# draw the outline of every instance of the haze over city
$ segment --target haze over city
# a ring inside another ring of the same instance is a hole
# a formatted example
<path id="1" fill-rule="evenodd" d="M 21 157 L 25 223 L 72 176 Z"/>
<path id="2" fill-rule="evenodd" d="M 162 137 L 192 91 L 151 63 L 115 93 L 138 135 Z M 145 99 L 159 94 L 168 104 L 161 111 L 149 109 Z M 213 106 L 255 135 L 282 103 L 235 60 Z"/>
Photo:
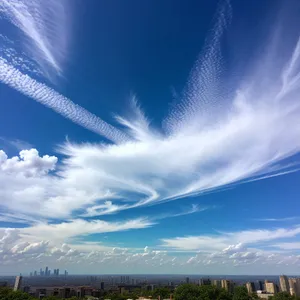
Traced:
<path id="1" fill-rule="evenodd" d="M 48 274 L 64 283 L 69 274 L 122 274 L 117 277 L 134 274 L 171 274 L 179 282 L 202 280 L 194 274 L 226 276 L 217 278 L 227 286 L 228 275 L 300 275 L 300 212 L 299 208 L 300 178 L 300 1 L 258 0 L 248 1 L 182 0 L 131 0 L 127 1 L 67 0 L 32 0 L 1 0 L 0 8 L 0 275 L 22 275 L 36 281 Z M 138 275 L 124 279 L 127 284 L 148 284 L 149 280 Z M 114 285 L 110 276 L 96 280 L 102 291 L 101 283 Z M 282 277 L 282 287 L 289 282 L 287 277 Z M 274 295 L 276 286 L 274 282 L 269 289 Z M 188 274 L 179 278 L 173 274 Z"/>

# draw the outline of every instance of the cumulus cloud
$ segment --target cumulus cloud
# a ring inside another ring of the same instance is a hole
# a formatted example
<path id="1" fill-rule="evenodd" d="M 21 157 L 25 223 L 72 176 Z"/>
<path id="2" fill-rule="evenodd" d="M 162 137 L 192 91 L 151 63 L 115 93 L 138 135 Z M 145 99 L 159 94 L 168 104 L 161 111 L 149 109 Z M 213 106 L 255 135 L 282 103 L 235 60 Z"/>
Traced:
<path id="1" fill-rule="evenodd" d="M 42 176 L 46 174 L 55 169 L 57 161 L 57 157 L 53 156 L 44 155 L 43 157 L 40 157 L 38 151 L 35 149 L 31 149 L 29 150 L 24 150 L 20 151 L 19 156 L 11 157 L 13 158 L 8 158 L 4 151 L 0 150 L 0 169 L 3 173 L 17 175 L 22 175 L 26 177 Z"/>
<path id="2" fill-rule="evenodd" d="M 88 264 L 93 264 L 105 266 L 117 266 L 121 264 L 126 268 L 140 265 L 144 267 L 147 265 L 151 267 L 166 265 L 173 259 L 167 256 L 165 251 L 152 250 L 144 251 L 144 250 L 120 248 L 116 247 L 103 247 L 94 243 L 89 243 L 85 244 L 86 247 L 82 247 L 83 245 L 70 245 L 63 243 L 54 244 L 44 240 L 27 242 L 19 230 L 13 229 L 5 229 L 2 233 L 3 237 L 0 240 L 0 266 L 20 264 L 22 268 L 29 262 L 31 266 L 42 262 L 63 265 L 72 265 L 77 264 L 82 267 Z M 89 249 L 88 245 L 94 247 Z"/>
<path id="3" fill-rule="evenodd" d="M 277 275 L 279 268 L 282 272 L 286 267 L 290 270 L 295 270 L 299 269 L 300 259 L 299 255 L 282 253 L 274 251 L 258 250 L 239 245 L 232 245 L 222 250 L 209 252 L 176 256 L 176 254 L 165 250 L 145 247 L 140 249 L 136 248 L 107 247 L 100 242 L 88 242 L 80 244 L 68 244 L 57 241 L 55 243 L 43 240 L 30 241 L 22 234 L 22 230 L 10 229 L 5 229 L 0 232 L 0 264 L 2 268 L 9 270 L 14 266 L 14 270 L 24 272 L 24 268 L 30 271 L 35 268 L 39 268 L 41 263 L 46 265 L 64 267 L 73 272 L 83 272 L 88 264 L 93 272 L 100 268 L 105 272 L 113 274 L 115 270 L 124 271 L 133 268 L 137 272 L 143 272 L 146 270 L 153 272 L 169 270 L 173 269 L 177 271 L 180 267 L 181 272 L 198 273 L 200 268 L 209 274 L 218 272 L 219 274 L 227 270 L 235 273 L 239 272 L 240 267 L 247 266 L 248 273 L 256 274 L 258 266 L 264 265 L 268 266 L 268 273 Z M 232 269 L 233 266 L 238 269 Z"/>

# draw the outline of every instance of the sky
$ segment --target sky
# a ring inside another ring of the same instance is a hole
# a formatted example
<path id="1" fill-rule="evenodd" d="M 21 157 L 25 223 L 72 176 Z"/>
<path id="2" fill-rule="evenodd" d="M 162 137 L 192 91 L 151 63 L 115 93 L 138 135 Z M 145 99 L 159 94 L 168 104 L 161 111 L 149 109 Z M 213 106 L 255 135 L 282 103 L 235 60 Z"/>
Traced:
<path id="1" fill-rule="evenodd" d="M 25 274 L 43 267 L 66 269 L 73 274 L 243 274 L 274 275 L 281 274 L 300 275 L 300 212 L 299 207 L 300 181 L 300 5 L 298 1 L 261 0 L 245 1 L 117 0 L 47 0 L 2 0 L 0 4 L 0 274 Z"/>

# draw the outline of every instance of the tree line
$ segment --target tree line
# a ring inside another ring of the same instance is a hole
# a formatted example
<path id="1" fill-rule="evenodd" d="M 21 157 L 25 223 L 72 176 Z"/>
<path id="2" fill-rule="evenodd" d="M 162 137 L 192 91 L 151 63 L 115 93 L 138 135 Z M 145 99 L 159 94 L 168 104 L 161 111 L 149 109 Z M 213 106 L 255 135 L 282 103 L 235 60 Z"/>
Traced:
<path id="1" fill-rule="evenodd" d="M 224 289 L 211 285 L 205 285 L 199 286 L 191 284 L 184 284 L 179 286 L 173 292 L 168 288 L 157 288 L 152 291 L 140 290 L 136 290 L 132 292 L 127 292 L 122 294 L 118 293 L 112 293 L 106 292 L 99 299 L 123 300 L 130 299 L 137 299 L 142 296 L 146 297 L 150 297 L 153 299 L 169 299 L 171 294 L 174 300 L 255 300 L 260 299 L 256 293 L 249 295 L 245 286 L 236 286 L 232 294 Z M 38 299 L 24 292 L 18 291 L 14 291 L 9 288 L 0 288 L 0 300 L 36 300 Z M 269 298 L 269 300 L 300 300 L 300 297 L 292 296 L 286 292 L 280 292 Z M 61 298 L 53 296 L 42 298 L 45 300 L 57 300 Z M 68 300 L 78 300 L 77 296 L 76 297 L 68 298 Z"/>

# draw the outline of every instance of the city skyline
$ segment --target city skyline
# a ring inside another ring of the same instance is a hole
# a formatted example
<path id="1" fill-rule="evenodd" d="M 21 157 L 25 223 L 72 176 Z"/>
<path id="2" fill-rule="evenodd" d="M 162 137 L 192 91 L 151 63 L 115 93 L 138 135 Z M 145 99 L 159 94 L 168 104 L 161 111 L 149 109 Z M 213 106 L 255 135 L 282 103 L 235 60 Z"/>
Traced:
<path id="1" fill-rule="evenodd" d="M 58 276 L 60 275 L 67 276 L 68 274 L 67 270 L 64 270 L 63 273 L 60 273 L 60 269 L 59 268 L 55 268 L 51 270 L 52 269 L 47 267 L 46 265 L 45 270 L 42 268 L 39 269 L 39 271 L 35 270 L 31 272 L 29 272 L 30 277 L 45 276 L 45 277 L 50 276 Z"/>
<path id="2" fill-rule="evenodd" d="M 140 298 L 147 295 L 150 299 L 159 295 L 158 300 L 163 296 L 167 297 L 171 300 L 178 290 L 188 288 L 195 290 L 196 286 L 204 287 L 206 289 L 199 288 L 198 293 L 202 293 L 207 289 L 214 287 L 220 292 L 227 293 L 227 300 L 235 295 L 243 286 L 245 291 L 251 299 L 268 299 L 274 296 L 279 299 L 291 296 L 289 299 L 297 299 L 300 294 L 300 277 L 296 278 L 290 278 L 283 274 L 275 280 L 266 279 L 262 281 L 262 275 L 258 278 L 252 277 L 238 278 L 234 279 L 230 278 L 225 279 L 221 277 L 217 279 L 212 279 L 203 277 L 199 279 L 195 275 L 193 278 L 187 277 L 175 277 L 171 275 L 162 277 L 148 276 L 137 278 L 126 276 L 73 276 L 67 277 L 62 281 L 58 281 L 57 277 L 48 277 L 45 283 L 44 275 L 39 278 L 24 278 L 26 285 L 21 284 L 23 276 L 16 276 L 14 286 L 14 291 L 21 290 L 36 298 L 40 299 L 46 296 L 55 296 L 59 298 L 63 298 L 92 296 L 101 299 L 111 295 L 123 297 L 126 293 L 126 297 L 142 299 Z M 0 286 L 8 286 L 8 282 L 2 282 Z M 33 289 L 30 284 L 34 285 Z"/>
<path id="3" fill-rule="evenodd" d="M 66 269 L 71 274 L 198 274 L 300 275 L 300 215 L 298 207 L 300 171 L 300 4 L 298 0 L 209 1 L 190 0 L 143 1 L 49 0 L 46 5 L 39 0 L 4 1 L 0 3 L 0 265 L 2 275 L 15 275 L 39 271 L 41 266 L 59 268 L 61 276 Z M 293 284 L 282 278 L 284 285 Z"/>

